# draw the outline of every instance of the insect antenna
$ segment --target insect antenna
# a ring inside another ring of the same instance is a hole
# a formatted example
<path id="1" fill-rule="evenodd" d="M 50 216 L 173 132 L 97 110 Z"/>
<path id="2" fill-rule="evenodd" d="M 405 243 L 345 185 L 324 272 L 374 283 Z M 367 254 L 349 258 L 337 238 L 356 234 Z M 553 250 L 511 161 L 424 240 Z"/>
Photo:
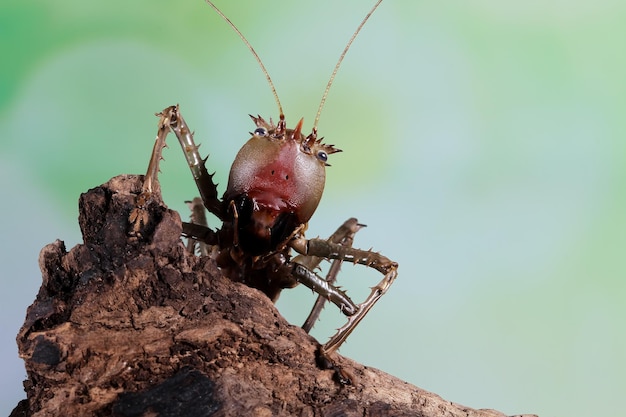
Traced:
<path id="1" fill-rule="evenodd" d="M 255 50 L 246 38 L 230 19 L 226 16 L 222 12 L 213 2 L 209 0 L 204 1 L 209 4 L 231 27 L 239 36 L 248 48 L 253 55 L 257 61 L 266 77 L 271 89 L 279 109 L 280 120 L 284 120 L 284 116 L 282 107 L 274 84 L 268 72 L 259 56 Z"/>
<path id="2" fill-rule="evenodd" d="M 351 45 L 367 21 L 377 8 L 383 0 L 378 0 L 371 9 L 361 22 L 355 31 L 342 52 L 334 68 L 322 97 L 316 116 L 313 127 L 313 133 L 315 134 L 317 131 L 317 127 L 320 116 L 327 97 L 332 84 L 335 78 L 339 68 L 341 64 Z"/>

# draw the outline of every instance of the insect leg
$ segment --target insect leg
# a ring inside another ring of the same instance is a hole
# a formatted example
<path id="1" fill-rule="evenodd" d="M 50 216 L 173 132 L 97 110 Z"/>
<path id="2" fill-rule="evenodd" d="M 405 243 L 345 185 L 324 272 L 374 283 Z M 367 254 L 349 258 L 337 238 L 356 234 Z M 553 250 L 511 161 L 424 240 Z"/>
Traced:
<path id="1" fill-rule="evenodd" d="M 223 214 L 221 201 L 217 198 L 217 188 L 212 179 L 213 175 L 208 173 L 205 166 L 205 159 L 201 158 L 198 152 L 198 146 L 194 144 L 193 135 L 179 111 L 178 105 L 171 106 L 156 114 L 159 118 L 157 135 L 141 192 L 137 199 L 135 208 L 131 213 L 129 220 L 133 225 L 133 231 L 138 232 L 147 221 L 145 207 L 153 193 L 160 196 L 160 186 L 158 181 L 159 165 L 162 158 L 162 152 L 166 144 L 166 137 L 170 130 L 174 132 L 180 143 L 201 195 L 204 206 L 223 221 Z"/>
<path id="2" fill-rule="evenodd" d="M 325 304 L 328 299 L 319 294 L 308 316 L 302 326 L 302 328 L 305 332 L 309 333 L 318 319 Z M 334 260 L 331 265 L 325 279 L 328 284 L 333 285 L 340 270 L 342 262 L 341 260 Z"/>
<path id="3" fill-rule="evenodd" d="M 288 273 L 298 282 L 303 284 L 320 295 L 322 297 L 338 306 L 343 313 L 350 316 L 358 312 L 359 307 L 341 290 L 330 284 L 324 279 L 303 265 L 298 263 L 292 262 L 290 265 L 291 269 Z"/>
<path id="4" fill-rule="evenodd" d="M 187 251 L 192 254 L 194 254 L 197 246 L 199 249 L 199 254 L 202 256 L 206 256 L 208 252 L 207 249 L 207 243 L 203 240 L 196 239 L 192 233 L 200 233 L 205 232 L 214 233 L 208 227 L 205 210 L 202 199 L 200 197 L 196 197 L 191 201 L 186 201 L 191 211 L 190 223 L 183 222 L 183 233 L 187 238 Z"/>
<path id="5" fill-rule="evenodd" d="M 350 218 L 341 225 L 326 241 L 340 244 L 351 248 L 355 233 L 366 225 L 359 224 L 356 218 Z M 319 294 L 313 307 L 302 327 L 307 333 L 311 330 L 318 318 L 327 300 L 327 298 Z M 311 270 L 317 267 L 323 258 L 314 256 L 299 255 L 292 260 L 306 266 Z M 332 262 L 326 277 L 326 282 L 333 285 L 341 267 L 343 260 L 337 259 Z"/>
<path id="6" fill-rule="evenodd" d="M 338 330 L 336 334 L 322 347 L 321 354 L 326 355 L 336 351 L 378 300 L 389 288 L 397 276 L 397 263 L 378 253 L 358 249 L 320 239 L 311 239 L 297 238 L 290 241 L 290 246 L 301 254 L 321 257 L 329 259 L 336 259 L 361 264 L 375 269 L 383 274 L 383 278 L 376 286 L 372 287 L 372 291 L 365 301 L 357 305 L 357 310 L 351 315 L 344 309 L 344 314 L 349 315 L 348 322 Z"/>
<path id="7" fill-rule="evenodd" d="M 167 108 L 164 112 L 168 112 L 169 127 L 177 137 L 182 148 L 204 204 L 207 209 L 221 220 L 224 220 L 224 216 L 222 204 L 218 197 L 216 184 L 213 181 L 213 174 L 209 174 L 206 168 L 205 163 L 206 159 L 201 158 L 198 151 L 199 145 L 196 145 L 193 139 L 193 135 L 179 111 L 178 105 Z"/>
<path id="8" fill-rule="evenodd" d="M 138 233 L 147 222 L 147 214 L 145 207 L 154 193 L 160 198 L 160 185 L 158 181 L 159 165 L 162 158 L 162 154 L 163 148 L 167 146 L 165 141 L 170 129 L 170 122 L 173 107 L 170 107 L 157 114 L 159 117 L 158 129 L 147 171 L 143 183 L 141 192 L 137 197 L 135 207 L 130 213 L 129 220 L 133 227 L 133 232 Z"/>

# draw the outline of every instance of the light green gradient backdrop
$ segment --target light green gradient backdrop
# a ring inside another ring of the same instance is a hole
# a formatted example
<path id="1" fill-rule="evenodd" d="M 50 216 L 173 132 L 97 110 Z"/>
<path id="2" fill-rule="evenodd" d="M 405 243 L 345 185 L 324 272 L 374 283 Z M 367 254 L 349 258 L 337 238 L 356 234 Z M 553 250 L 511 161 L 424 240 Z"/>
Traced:
<path id="1" fill-rule="evenodd" d="M 508 413 L 535 412 L 545 416 L 624 415 L 622 398 L 626 389 L 626 144 L 626 4 L 622 1 L 543 2 L 508 2 L 488 0 L 468 2 L 386 1 L 357 39 L 338 76 L 319 126 L 321 134 L 346 152 L 332 156 L 325 197 L 311 224 L 309 235 L 327 235 L 348 216 L 356 216 L 370 226 L 358 234 L 356 245 L 378 249 L 401 263 L 399 279 L 341 350 L 343 354 L 398 376 L 453 401 L 476 407 L 498 408 Z M 36 259 L 40 247 L 60 237 L 69 247 L 81 242 L 76 218 L 78 194 L 121 173 L 144 173 L 157 124 L 153 113 L 178 102 L 223 185 L 231 162 L 253 127 L 247 113 L 277 117 L 274 101 L 257 65 L 235 34 L 201 1 L 9 1 L 0 6 L 0 129 L 2 308 L 0 353 L 3 359 L 0 413 L 7 415 L 20 398 L 24 373 L 13 339 L 41 282 Z M 276 83 L 289 123 L 303 117 L 309 130 L 326 80 L 344 44 L 372 2 L 235 1 L 218 3 L 257 48 Z M 162 183 L 167 204 L 185 213 L 183 201 L 197 194 L 180 152 L 173 141 L 163 166 Z M 300 324 L 314 298 L 309 290 L 299 289 L 284 293 L 278 307 L 294 324 Z M 379 277 L 363 268 L 346 266 L 340 283 L 360 298 Z M 315 333 L 323 341 L 344 319 L 329 307 Z"/>

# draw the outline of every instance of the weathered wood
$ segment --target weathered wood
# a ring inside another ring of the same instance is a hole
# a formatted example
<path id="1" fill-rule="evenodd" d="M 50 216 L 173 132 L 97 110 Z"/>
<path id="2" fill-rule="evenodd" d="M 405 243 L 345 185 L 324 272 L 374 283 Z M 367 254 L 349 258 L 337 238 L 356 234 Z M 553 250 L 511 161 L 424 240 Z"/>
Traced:
<path id="1" fill-rule="evenodd" d="M 211 259 L 187 255 L 180 238 L 181 224 L 179 215 L 156 201 L 147 207 L 150 220 L 140 236 L 132 236 L 128 218 L 141 184 L 141 176 L 119 176 L 81 196 L 79 221 L 85 242 L 68 251 L 59 239 L 43 248 L 39 260 L 43 281 L 35 302 L 29 307 L 25 322 L 17 337 L 20 355 L 25 361 L 29 379 L 25 383 L 27 399 L 18 405 L 12 415 L 39 416 L 450 416 L 496 417 L 504 414 L 491 410 L 475 410 L 450 402 L 380 371 L 339 356 L 336 362 L 355 379 L 353 386 L 341 386 L 334 380 L 332 371 L 319 369 L 315 363 L 316 340 L 297 327 L 286 322 L 267 297 L 260 292 L 224 278 Z"/>

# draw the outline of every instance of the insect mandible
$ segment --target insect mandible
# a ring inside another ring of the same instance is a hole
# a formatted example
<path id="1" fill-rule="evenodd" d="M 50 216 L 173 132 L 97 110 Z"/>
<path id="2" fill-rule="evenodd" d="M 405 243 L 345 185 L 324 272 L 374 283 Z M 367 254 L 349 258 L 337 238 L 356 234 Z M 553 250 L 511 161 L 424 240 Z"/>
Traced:
<path id="1" fill-rule="evenodd" d="M 159 193 L 158 175 L 161 156 L 167 134 L 172 131 L 179 140 L 201 196 L 192 202 L 192 221 L 183 225 L 183 235 L 189 239 L 189 249 L 194 252 L 197 242 L 202 256 L 208 253 L 207 246 L 223 273 L 235 281 L 242 282 L 265 293 L 272 301 L 276 301 L 282 289 L 296 287 L 300 282 L 319 294 L 317 300 L 303 327 L 308 333 L 318 317 L 325 301 L 333 302 L 349 319 L 318 351 L 318 363 L 323 367 L 337 369 L 331 357 L 373 306 L 388 289 L 397 276 L 397 263 L 376 252 L 352 248 L 353 236 L 363 226 L 354 218 L 348 219 L 327 239 L 306 239 L 304 232 L 320 201 L 325 183 L 325 172 L 328 156 L 340 150 L 318 138 L 317 126 L 324 103 L 341 62 L 360 30 L 382 1 L 378 0 L 357 28 L 341 54 L 325 89 L 311 133 L 306 136 L 302 133 L 303 118 L 292 128 L 288 128 L 275 87 L 260 58 L 247 40 L 231 21 L 209 0 L 205 0 L 237 33 L 257 60 L 268 81 L 279 109 L 278 123 L 267 121 L 260 116 L 251 116 L 255 126 L 252 136 L 241 148 L 231 167 L 227 188 L 222 198 L 218 197 L 217 187 L 207 170 L 191 132 L 176 106 L 168 107 L 156 115 L 160 118 L 157 136 L 142 189 L 129 219 L 136 233 L 146 221 L 144 208 L 152 193 Z M 358 305 L 333 283 L 344 260 L 376 269 L 384 276 L 363 302 Z M 222 228 L 215 230 L 207 227 L 204 212 L 205 208 L 222 222 Z M 322 260 L 332 261 L 328 274 L 323 278 L 315 272 Z"/>

